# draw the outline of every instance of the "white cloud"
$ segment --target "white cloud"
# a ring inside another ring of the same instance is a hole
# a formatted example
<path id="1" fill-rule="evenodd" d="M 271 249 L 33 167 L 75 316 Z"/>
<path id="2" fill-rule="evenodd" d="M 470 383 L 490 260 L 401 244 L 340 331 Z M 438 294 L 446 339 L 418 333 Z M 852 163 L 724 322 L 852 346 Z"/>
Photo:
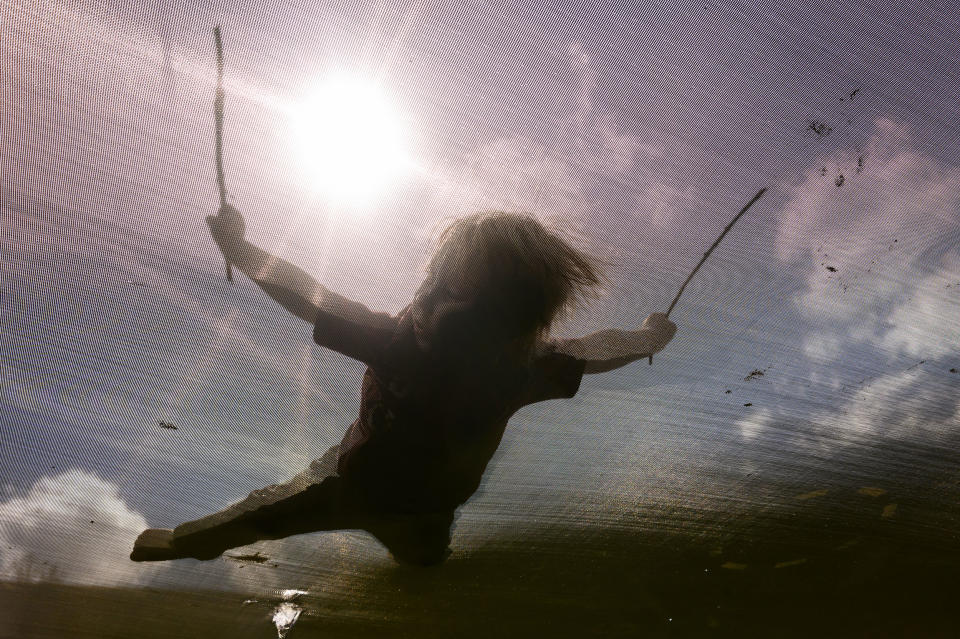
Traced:
<path id="1" fill-rule="evenodd" d="M 842 443 L 865 442 L 873 444 L 882 439 L 911 439 L 934 440 L 957 432 L 960 427 L 960 398 L 942 383 L 943 376 L 928 367 L 916 366 L 907 370 L 882 376 L 867 383 L 836 411 L 822 412 L 814 415 L 811 420 L 820 434 L 825 435 L 820 442 Z"/>
<path id="2" fill-rule="evenodd" d="M 57 582 L 105 586 L 218 589 L 236 590 L 254 594 L 305 583 L 329 574 L 354 573 L 374 557 L 380 562 L 392 565 L 387 553 L 369 535 L 354 531 L 332 532 L 265 542 L 228 551 L 219 560 L 200 562 L 188 559 L 169 562 L 139 563 L 129 560 L 134 540 L 149 525 L 143 515 L 129 507 L 121 497 L 116 485 L 84 470 L 75 469 L 40 478 L 27 492 L 0 502 L 0 581 L 29 582 Z M 233 560 L 230 556 L 255 553 L 266 555 L 270 561 L 264 566 Z M 303 564 L 304 556 L 309 558 L 308 567 Z"/>
<path id="3" fill-rule="evenodd" d="M 838 335 L 828 332 L 817 332 L 805 337 L 803 347 L 805 355 L 810 359 L 817 362 L 830 361 L 837 356 L 836 354 L 842 343 L 841 339 Z"/>
<path id="4" fill-rule="evenodd" d="M 820 409 L 798 422 L 797 416 L 779 415 L 762 409 L 736 424 L 746 441 L 753 441 L 781 416 L 795 434 L 793 445 L 798 449 L 812 451 L 819 455 L 830 455 L 855 444 L 868 451 L 885 442 L 918 441 L 933 445 L 956 435 L 960 430 L 960 396 L 955 391 L 953 375 L 945 374 L 943 367 L 927 363 L 865 381 L 843 402 L 834 409 Z"/>
<path id="5" fill-rule="evenodd" d="M 744 439 L 750 441 L 756 438 L 773 420 L 773 413 L 769 409 L 761 408 L 750 414 L 737 422 L 737 428 Z"/>
<path id="6" fill-rule="evenodd" d="M 960 278 L 960 257 L 942 239 L 951 235 L 960 236 L 960 167 L 946 165 L 912 149 L 909 130 L 889 120 L 879 119 L 865 151 L 843 150 L 814 164 L 793 191 L 781 219 L 776 246 L 782 261 L 808 268 L 806 287 L 793 301 L 806 318 L 822 324 L 825 329 L 808 337 L 806 350 L 820 356 L 830 355 L 825 346 L 838 339 L 870 343 L 892 354 L 905 353 L 922 357 L 932 357 L 956 350 L 960 342 L 953 318 L 960 317 L 960 297 L 945 285 Z M 834 185 L 837 172 L 847 176 L 842 187 Z M 856 172 L 862 158 L 862 171 Z M 842 351 L 833 348 L 834 357 Z"/>
<path id="7" fill-rule="evenodd" d="M 18 581 L 60 581 L 85 584 L 110 585 L 142 583 L 156 574 L 164 566 L 135 564 L 128 557 L 136 536 L 148 526 L 143 515 L 129 508 L 120 496 L 115 485 L 87 472 L 76 469 L 39 479 L 25 495 L 12 497 L 0 504 L 0 579 Z"/>
<path id="8" fill-rule="evenodd" d="M 663 173 L 664 153 L 656 145 L 633 134 L 622 134 L 611 114 L 600 110 L 595 99 L 601 88 L 595 62 L 584 48 L 575 43 L 569 45 L 566 51 L 571 81 L 556 103 L 556 111 L 538 114 L 540 119 L 551 122 L 556 134 L 548 139 L 533 139 L 517 132 L 490 140 L 465 154 L 459 161 L 459 169 L 431 168 L 435 206 L 442 212 L 487 209 L 518 210 L 547 215 L 579 215 L 589 206 L 588 191 L 606 180 L 622 183 L 622 196 L 627 206 L 654 220 L 668 220 L 675 217 L 677 208 L 692 197 L 688 189 L 671 186 Z"/>
<path id="9" fill-rule="evenodd" d="M 896 306 L 886 320 L 893 326 L 882 334 L 882 345 L 890 351 L 901 351 L 913 356 L 934 358 L 960 352 L 960 254 L 949 254 L 944 256 L 935 272 L 920 279 L 906 300 Z"/>

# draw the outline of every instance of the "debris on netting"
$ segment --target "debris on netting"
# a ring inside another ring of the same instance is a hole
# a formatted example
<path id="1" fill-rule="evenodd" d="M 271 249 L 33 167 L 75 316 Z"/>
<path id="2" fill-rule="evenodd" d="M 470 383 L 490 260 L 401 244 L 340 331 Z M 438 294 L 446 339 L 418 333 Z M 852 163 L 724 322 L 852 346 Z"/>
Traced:
<path id="1" fill-rule="evenodd" d="M 956 368 L 952 368 L 948 371 L 951 373 L 957 374 L 956 373 L 958 372 Z"/>
<path id="2" fill-rule="evenodd" d="M 863 539 L 857 538 L 853 538 L 835 547 L 835 550 L 841 551 L 850 549 L 860 544 Z"/>
<path id="3" fill-rule="evenodd" d="M 763 369 L 755 369 L 744 378 L 744 381 L 750 381 L 764 376 L 764 374 L 768 371 L 770 367 Z"/>
<path id="4" fill-rule="evenodd" d="M 744 407 L 750 407 L 754 405 L 751 403 L 746 403 L 745 402 Z"/>
<path id="5" fill-rule="evenodd" d="M 730 389 L 726 389 L 725 392 L 725 394 L 730 394 L 732 391 Z"/>
<path id="6" fill-rule="evenodd" d="M 810 118 L 806 120 L 806 130 L 811 131 L 820 139 L 828 137 L 833 131 L 833 127 L 825 121 L 817 118 Z M 856 174 L 860 174 L 864 170 L 865 162 L 865 155 L 861 154 L 857 159 L 857 163 L 855 169 L 851 168 Z M 838 166 L 838 174 L 834 181 L 836 187 L 842 187 L 847 180 L 846 176 L 839 171 L 842 167 Z M 826 177 L 828 173 L 828 167 L 824 164 L 820 170 L 821 176 Z M 848 95 L 851 101 L 862 89 L 857 88 Z M 853 124 L 853 118 L 846 118 L 846 125 L 849 126 Z M 844 97 L 840 97 L 839 102 L 844 102 Z"/>
<path id="7" fill-rule="evenodd" d="M 925 364 L 925 360 L 921 359 L 916 363 L 905 369 L 904 370 L 903 372 L 908 372 L 916 368 L 921 365 Z"/>
<path id="8" fill-rule="evenodd" d="M 825 269 L 831 273 L 837 273 L 839 269 L 836 267 L 831 265 L 827 265 L 826 262 L 822 262 L 819 264 L 825 268 Z M 840 280 L 838 275 L 838 282 L 844 292 L 848 290 L 849 285 L 841 279 Z M 824 257 L 828 257 L 826 253 L 823 253 Z"/>
<path id="9" fill-rule="evenodd" d="M 882 373 L 877 375 L 866 377 L 853 384 L 846 384 L 841 387 L 840 393 L 844 393 L 848 390 L 859 391 L 863 389 L 868 388 L 878 379 L 879 379 L 885 375 Z M 924 364 L 925 364 L 926 360 L 919 360 L 918 362 L 902 370 L 902 374 L 911 371 Z M 951 372 L 955 372 L 953 369 Z"/>
<path id="10" fill-rule="evenodd" d="M 818 136 L 822 138 L 827 136 L 832 132 L 832 127 L 830 127 L 823 122 L 815 119 L 808 122 L 808 130 L 813 131 Z"/>
<path id="11" fill-rule="evenodd" d="M 158 425 L 162 428 L 170 430 L 178 430 L 177 426 L 167 421 L 162 420 L 158 420 Z"/>
<path id="12" fill-rule="evenodd" d="M 780 569 L 795 566 L 801 565 L 809 561 L 805 558 L 800 558 L 798 559 L 790 560 L 777 563 L 774 566 L 775 569 Z"/>
<path id="13" fill-rule="evenodd" d="M 240 555 L 225 555 L 226 558 L 240 562 L 250 562 L 260 564 L 264 563 L 270 559 L 268 556 L 262 555 L 259 551 L 252 554 Z"/>

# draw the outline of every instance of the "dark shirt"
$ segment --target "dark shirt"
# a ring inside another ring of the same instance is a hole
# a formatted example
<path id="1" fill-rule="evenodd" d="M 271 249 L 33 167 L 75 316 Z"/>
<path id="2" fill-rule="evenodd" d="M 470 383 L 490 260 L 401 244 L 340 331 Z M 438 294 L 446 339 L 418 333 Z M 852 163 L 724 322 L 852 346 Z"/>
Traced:
<path id="1" fill-rule="evenodd" d="M 368 366 L 362 381 L 361 406 L 357 420 L 349 427 L 341 443 L 337 472 L 380 510 L 405 513 L 450 511 L 466 501 L 477 489 L 486 466 L 499 444 L 509 418 L 523 406 L 544 400 L 573 397 L 578 390 L 585 366 L 584 361 L 556 351 L 551 343 L 541 343 L 528 363 L 478 363 L 459 360 L 454 353 L 427 353 L 417 348 L 409 306 L 394 317 L 364 309 L 348 318 L 326 311 L 319 312 L 314 329 L 315 342 L 361 361 Z"/>

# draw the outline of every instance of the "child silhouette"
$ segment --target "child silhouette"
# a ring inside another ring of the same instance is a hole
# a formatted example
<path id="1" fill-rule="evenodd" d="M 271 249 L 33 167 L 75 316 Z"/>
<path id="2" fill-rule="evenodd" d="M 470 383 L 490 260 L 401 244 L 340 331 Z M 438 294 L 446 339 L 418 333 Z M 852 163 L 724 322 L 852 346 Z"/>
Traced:
<path id="1" fill-rule="evenodd" d="M 584 374 L 605 372 L 656 353 L 668 343 L 677 329 L 662 313 L 651 314 L 635 331 L 610 329 L 575 339 L 548 339 L 553 320 L 595 294 L 604 281 L 598 262 L 529 215 L 499 212 L 474 214 L 457 220 L 444 231 L 414 300 L 395 316 L 377 312 L 325 289 L 304 271 L 244 240 L 244 218 L 229 204 L 206 220 L 223 256 L 290 312 L 312 325 L 316 343 L 366 363 L 359 414 L 340 443 L 290 481 L 252 492 L 247 498 L 215 514 L 168 529 L 148 529 L 137 538 L 131 557 L 135 562 L 184 558 L 211 559 L 231 548 L 264 540 L 323 530 L 362 529 L 376 536 L 399 562 L 420 565 L 440 564 L 449 554 L 450 532 L 455 510 L 477 490 L 486 465 L 498 447 L 509 417 L 525 405 L 551 399 L 573 397 Z"/>

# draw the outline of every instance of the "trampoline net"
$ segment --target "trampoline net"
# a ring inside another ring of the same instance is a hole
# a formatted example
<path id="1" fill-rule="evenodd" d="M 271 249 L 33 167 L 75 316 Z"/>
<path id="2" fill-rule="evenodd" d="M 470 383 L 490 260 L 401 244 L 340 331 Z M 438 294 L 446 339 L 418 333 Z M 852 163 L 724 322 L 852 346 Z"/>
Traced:
<path id="1" fill-rule="evenodd" d="M 7 636 L 205 636 L 323 635 L 528 633 L 557 635 L 771 631 L 805 634 L 812 623 L 831 635 L 951 631 L 960 489 L 960 166 L 957 162 L 959 22 L 951 7 L 704 2 L 617 6 L 559 2 L 155 3 L 2 2 L 2 392 L 0 396 L 0 634 Z M 288 481 L 340 440 L 359 412 L 364 364 L 312 342 L 310 325 L 290 314 L 235 268 L 232 285 L 204 219 L 220 208 L 216 156 L 217 24 L 223 32 L 223 197 L 244 215 L 247 240 L 300 268 L 332 291 L 392 316 L 406 308 L 421 284 L 438 232 L 452 219 L 483 210 L 523 211 L 555 227 L 603 261 L 610 282 L 605 295 L 553 328 L 555 339 L 638 328 L 648 313 L 661 312 L 736 212 L 762 187 L 768 189 L 703 263 L 670 316 L 679 331 L 662 353 L 603 374 L 585 376 L 575 397 L 528 405 L 514 415 L 475 495 L 457 511 L 449 560 L 428 570 L 399 566 L 372 536 L 356 529 L 301 535 L 231 550 L 217 560 L 134 563 L 128 557 L 136 536 L 148 527 L 168 528 L 223 508 L 261 487 Z"/>

